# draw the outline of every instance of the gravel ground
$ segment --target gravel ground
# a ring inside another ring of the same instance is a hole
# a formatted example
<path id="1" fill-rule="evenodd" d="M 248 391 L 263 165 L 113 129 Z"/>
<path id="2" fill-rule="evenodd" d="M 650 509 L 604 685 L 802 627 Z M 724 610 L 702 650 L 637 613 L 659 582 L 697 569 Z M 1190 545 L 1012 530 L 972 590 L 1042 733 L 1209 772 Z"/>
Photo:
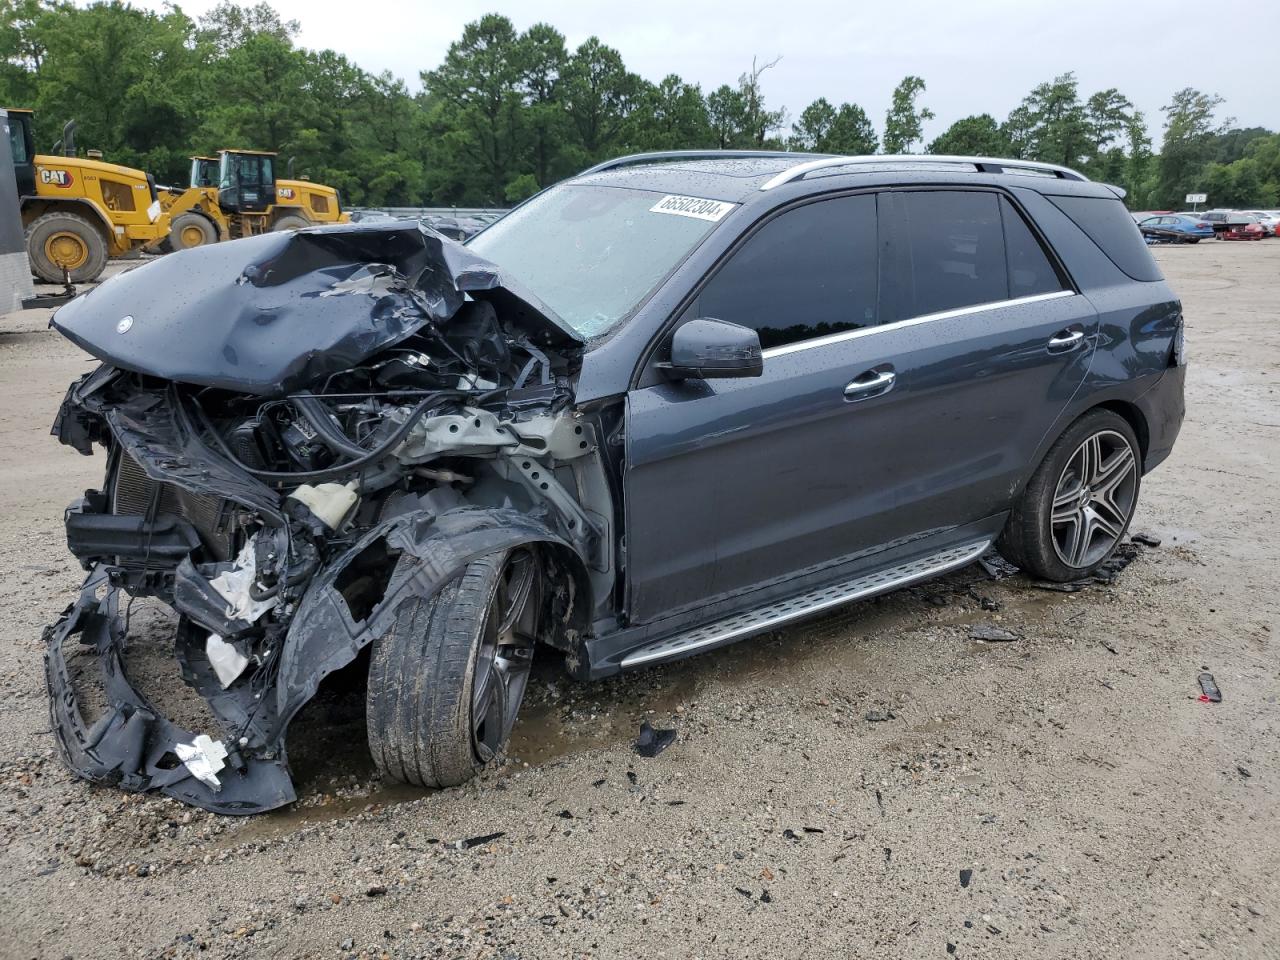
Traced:
<path id="1" fill-rule="evenodd" d="M 0 621 L 0 925 L 2 957 L 947 957 L 1276 957 L 1280 948 L 1280 756 L 1277 749 L 1277 520 L 1272 470 L 1280 461 L 1280 241 L 1157 249 L 1156 253 L 1187 309 L 1191 355 L 1188 420 L 1172 459 L 1146 479 L 1136 528 L 1159 536 L 1114 582 L 1069 595 L 1041 590 L 1019 576 L 991 582 L 978 567 L 683 663 L 581 687 L 541 663 L 507 763 L 463 788 L 429 794 L 379 782 L 365 753 L 359 678 L 331 686 L 295 724 L 290 744 L 301 799 L 293 810 L 231 819 L 72 780 L 54 753 L 42 680 L 40 631 L 70 600 L 81 577 L 60 532 L 63 505 L 101 478 L 102 458 L 82 459 L 47 436 L 58 397 L 87 362 L 34 312 L 0 319 L 0 542 L 7 613 Z M 140 673 L 180 711 L 188 708 L 163 644 L 163 617 L 146 613 L 145 639 L 133 650 Z M 678 731 L 678 742 L 654 759 L 636 757 L 630 744 L 643 718 Z M 1214 673 L 1225 699 L 1199 703 L 1198 673 Z M 989 625 L 1015 633 L 1014 641 L 981 642 L 970 634 Z M 469 848 L 458 841 L 500 833 Z"/>

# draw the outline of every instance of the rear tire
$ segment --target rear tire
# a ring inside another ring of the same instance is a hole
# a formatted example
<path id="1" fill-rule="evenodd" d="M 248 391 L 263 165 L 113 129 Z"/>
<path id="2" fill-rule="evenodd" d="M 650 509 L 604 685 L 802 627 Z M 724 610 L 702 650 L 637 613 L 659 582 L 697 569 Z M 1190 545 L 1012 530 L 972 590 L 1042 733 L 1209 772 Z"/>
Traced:
<path id="1" fill-rule="evenodd" d="M 208 219 L 198 213 L 186 213 L 180 215 L 172 221 L 168 237 L 168 243 L 172 251 L 182 250 L 215 243 L 219 240 L 217 230 Z"/>
<path id="2" fill-rule="evenodd" d="M 374 764 L 383 777 L 425 787 L 448 787 L 466 782 L 505 747 L 526 687 L 535 643 L 540 596 L 540 573 L 534 551 L 524 547 L 476 559 L 431 598 L 412 597 L 401 603 L 390 631 L 373 641 L 367 692 L 367 736 Z"/>
<path id="3" fill-rule="evenodd" d="M 64 212 L 52 212 L 38 217 L 27 227 L 25 235 L 28 254 L 33 275 L 48 283 L 62 283 L 64 277 L 62 263 L 67 266 L 71 282 L 82 283 L 97 279 L 105 268 L 108 258 L 107 242 L 98 227 L 81 215 Z"/>
<path id="4" fill-rule="evenodd" d="M 301 216 L 295 215 L 287 215 L 278 218 L 272 227 L 272 231 L 275 232 L 300 229 L 311 225 L 310 221 Z"/>
<path id="5" fill-rule="evenodd" d="M 1141 450 L 1132 427 L 1124 418 L 1109 410 L 1094 409 L 1077 420 L 1054 443 L 1015 504 L 996 546 L 1005 557 L 1039 579 L 1065 583 L 1090 576 L 1109 558 L 1125 535 L 1137 505 L 1141 479 Z"/>

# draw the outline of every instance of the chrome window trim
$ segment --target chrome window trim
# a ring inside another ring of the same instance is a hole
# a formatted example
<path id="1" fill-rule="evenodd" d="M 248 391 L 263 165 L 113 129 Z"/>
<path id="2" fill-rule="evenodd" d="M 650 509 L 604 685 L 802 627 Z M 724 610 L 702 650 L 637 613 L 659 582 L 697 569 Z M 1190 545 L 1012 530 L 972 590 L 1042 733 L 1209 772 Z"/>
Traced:
<path id="1" fill-rule="evenodd" d="M 762 351 L 762 359 L 781 356 L 807 349 L 827 346 L 865 336 L 929 322 L 954 318 L 1009 307 L 1024 305 L 1078 295 L 1072 290 L 1061 290 L 1055 292 L 990 302 L 917 316 L 881 325 L 870 326 L 779 346 L 768 348 Z"/>

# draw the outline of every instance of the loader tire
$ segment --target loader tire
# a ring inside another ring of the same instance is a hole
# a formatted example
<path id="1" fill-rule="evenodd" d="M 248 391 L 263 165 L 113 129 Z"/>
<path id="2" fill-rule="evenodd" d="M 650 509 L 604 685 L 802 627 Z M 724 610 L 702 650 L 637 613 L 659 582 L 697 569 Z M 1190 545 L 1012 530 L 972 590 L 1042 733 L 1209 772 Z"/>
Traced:
<path id="1" fill-rule="evenodd" d="M 97 279 L 105 268 L 108 258 L 107 242 L 97 226 L 81 215 L 64 212 L 54 212 L 42 215 L 30 223 L 25 232 L 28 255 L 33 275 L 45 282 L 60 283 L 64 280 L 63 266 L 67 269 L 72 283 L 82 283 Z"/>
<path id="2" fill-rule="evenodd" d="M 272 227 L 272 231 L 276 232 L 300 229 L 311 225 L 310 221 L 301 216 L 293 215 L 287 215 L 279 218 Z"/>
<path id="3" fill-rule="evenodd" d="M 195 213 L 187 213 L 179 216 L 172 221 L 168 237 L 168 244 L 171 250 L 176 251 L 218 242 L 218 232 L 212 223 L 205 217 Z"/>

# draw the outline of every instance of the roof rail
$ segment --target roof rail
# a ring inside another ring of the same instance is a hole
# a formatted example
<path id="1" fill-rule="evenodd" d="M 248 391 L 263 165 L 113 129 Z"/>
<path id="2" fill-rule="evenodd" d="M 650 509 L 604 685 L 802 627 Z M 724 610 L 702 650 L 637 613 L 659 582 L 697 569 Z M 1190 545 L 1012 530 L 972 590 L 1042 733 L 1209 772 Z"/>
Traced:
<path id="1" fill-rule="evenodd" d="M 798 164 L 778 174 L 762 185 L 761 190 L 768 190 L 804 178 L 808 173 L 832 167 L 884 163 L 963 163 L 973 165 L 983 172 L 994 172 L 982 170 L 986 166 L 997 167 L 1002 171 L 1022 169 L 1054 174 L 1058 178 L 1088 181 L 1084 175 L 1067 167 L 1036 161 L 949 155 L 910 154 L 906 155 L 871 155 L 823 157 Z"/>
<path id="2" fill-rule="evenodd" d="M 814 157 L 814 154 L 771 150 L 694 149 L 684 150 L 656 151 L 629 155 L 602 162 L 581 172 L 576 176 L 583 176 L 634 165 L 671 160 L 731 159 L 750 158 L 784 158 L 789 156 L 806 157 Z"/>

